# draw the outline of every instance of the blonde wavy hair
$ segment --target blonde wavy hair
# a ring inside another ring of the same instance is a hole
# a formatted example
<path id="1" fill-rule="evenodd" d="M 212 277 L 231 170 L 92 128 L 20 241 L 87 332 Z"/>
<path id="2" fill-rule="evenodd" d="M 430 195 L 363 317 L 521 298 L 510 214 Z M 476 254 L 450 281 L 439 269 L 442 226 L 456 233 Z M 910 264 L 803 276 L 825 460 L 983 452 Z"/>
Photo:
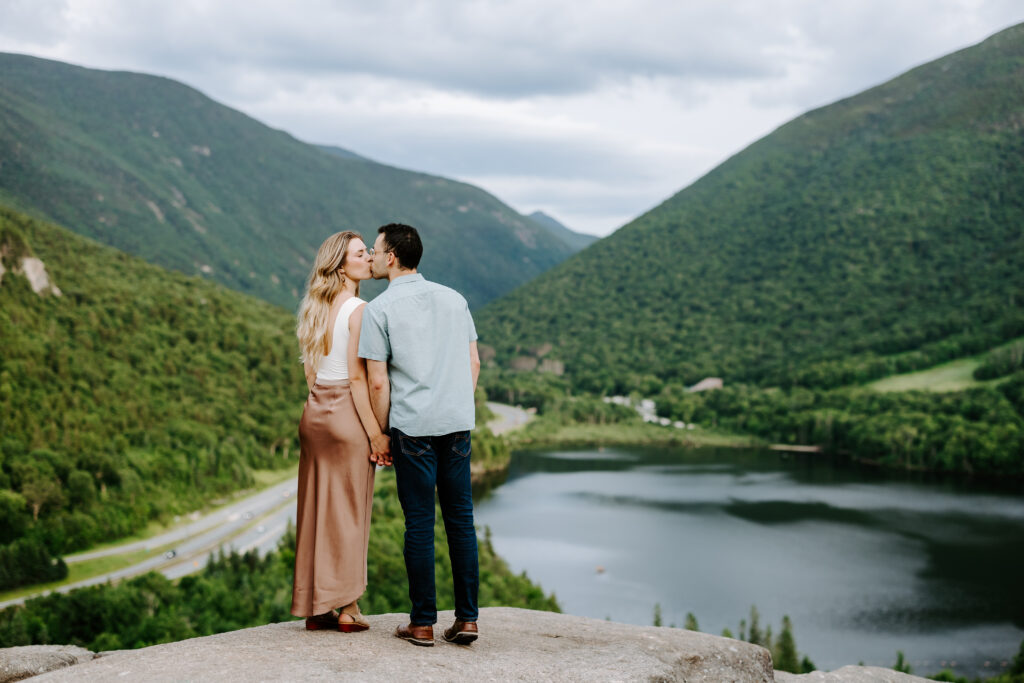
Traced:
<path id="1" fill-rule="evenodd" d="M 346 280 L 342 270 L 345 265 L 348 247 L 352 239 L 362 239 L 360 234 L 350 231 L 342 231 L 329 236 L 320 246 L 307 282 L 306 291 L 299 308 L 296 332 L 301 350 L 301 359 L 308 369 L 316 370 L 321 360 L 327 353 L 330 341 L 328 325 L 332 303 L 341 292 Z M 356 296 L 359 292 L 359 283 L 356 282 Z"/>

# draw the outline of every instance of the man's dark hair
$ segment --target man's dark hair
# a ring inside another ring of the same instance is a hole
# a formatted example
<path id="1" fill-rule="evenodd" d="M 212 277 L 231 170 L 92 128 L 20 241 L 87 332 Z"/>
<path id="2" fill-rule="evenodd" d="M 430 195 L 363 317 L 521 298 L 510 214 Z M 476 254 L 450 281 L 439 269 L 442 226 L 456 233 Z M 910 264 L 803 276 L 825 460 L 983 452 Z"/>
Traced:
<path id="1" fill-rule="evenodd" d="M 403 224 L 391 223 L 380 227 L 377 232 L 384 235 L 385 250 L 393 252 L 401 267 L 407 269 L 414 269 L 418 267 L 423 251 L 423 247 L 417 230 L 411 226 Z"/>

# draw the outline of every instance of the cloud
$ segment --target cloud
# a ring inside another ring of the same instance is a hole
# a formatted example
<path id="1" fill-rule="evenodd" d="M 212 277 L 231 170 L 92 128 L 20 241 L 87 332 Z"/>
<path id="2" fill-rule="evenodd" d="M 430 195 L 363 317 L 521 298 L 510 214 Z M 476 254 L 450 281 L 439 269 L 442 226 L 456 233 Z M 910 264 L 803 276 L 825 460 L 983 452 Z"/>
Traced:
<path id="1" fill-rule="evenodd" d="M 823 3 L 813 0 L 666 2 L 659 0 L 560 2 L 553 0 L 398 1 L 297 0 L 293 2 L 184 0 L 172 3 L 149 0 L 0 0 L 0 49 L 35 54 L 89 66 L 150 72 L 182 80 L 223 102 L 308 141 L 340 145 L 383 162 L 475 182 L 526 212 L 540 207 L 579 229 L 603 234 L 668 197 L 730 155 L 805 110 L 854 93 L 1024 19 L 1018 0 L 860 0 L 855 3 Z"/>
<path id="2" fill-rule="evenodd" d="M 113 0 L 70 0 L 50 5 L 49 16 L 37 16 L 36 27 L 50 26 L 50 44 L 70 33 L 76 55 L 105 62 L 127 54 L 139 65 L 190 70 L 242 63 L 253 69 L 297 72 L 313 78 L 318 74 L 372 75 L 442 89 L 502 97 L 583 92 L 610 82 L 624 82 L 634 77 L 670 76 L 691 80 L 767 77 L 778 73 L 778 67 L 763 59 L 748 37 L 756 31 L 766 40 L 777 27 L 765 26 L 756 3 L 694 5 L 689 3 L 625 2 L 556 3 L 531 0 L 472 2 L 323 2 L 316 0 L 288 4 L 250 0 L 240 12 L 236 3 L 184 2 L 120 2 Z"/>
<path id="3" fill-rule="evenodd" d="M 1 0 L 0 5 L 0 15 L 3 19 L 0 23 L 0 38 L 12 43 L 16 42 L 26 45 L 40 45 L 53 44 L 60 37 L 66 24 L 65 17 L 68 2 L 61 0 Z"/>

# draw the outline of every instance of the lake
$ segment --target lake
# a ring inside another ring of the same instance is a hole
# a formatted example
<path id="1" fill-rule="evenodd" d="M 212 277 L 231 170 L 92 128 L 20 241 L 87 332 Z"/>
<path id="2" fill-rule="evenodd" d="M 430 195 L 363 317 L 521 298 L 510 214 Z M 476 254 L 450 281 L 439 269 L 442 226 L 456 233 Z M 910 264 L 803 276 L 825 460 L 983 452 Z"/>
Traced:
<path id="1" fill-rule="evenodd" d="M 611 448 L 513 453 L 508 480 L 476 504 L 477 527 L 490 527 L 494 547 L 516 572 L 523 571 L 557 597 L 564 612 L 651 626 L 656 603 L 660 605 L 664 625 L 683 625 L 687 611 L 696 615 L 701 631 L 718 634 L 727 626 L 734 633 L 756 604 L 763 626 L 778 634 L 783 614 L 791 617 L 799 651 L 824 671 L 855 663 L 892 666 L 900 649 L 919 675 L 950 667 L 963 674 L 997 674 L 1018 650 L 1024 634 L 1024 489 L 1020 482 L 1002 487 L 883 472 L 834 463 L 822 456 L 720 448 L 679 449 Z"/>

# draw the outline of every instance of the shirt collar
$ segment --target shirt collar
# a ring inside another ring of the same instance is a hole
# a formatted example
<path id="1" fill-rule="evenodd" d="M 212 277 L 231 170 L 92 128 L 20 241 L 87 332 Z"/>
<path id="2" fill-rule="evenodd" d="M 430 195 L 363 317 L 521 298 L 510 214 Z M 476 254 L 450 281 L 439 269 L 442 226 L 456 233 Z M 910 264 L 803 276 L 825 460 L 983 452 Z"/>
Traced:
<path id="1" fill-rule="evenodd" d="M 388 289 L 398 285 L 410 284 L 414 282 L 424 281 L 423 275 L 419 273 L 414 273 L 412 274 L 400 276 L 390 281 Z"/>

